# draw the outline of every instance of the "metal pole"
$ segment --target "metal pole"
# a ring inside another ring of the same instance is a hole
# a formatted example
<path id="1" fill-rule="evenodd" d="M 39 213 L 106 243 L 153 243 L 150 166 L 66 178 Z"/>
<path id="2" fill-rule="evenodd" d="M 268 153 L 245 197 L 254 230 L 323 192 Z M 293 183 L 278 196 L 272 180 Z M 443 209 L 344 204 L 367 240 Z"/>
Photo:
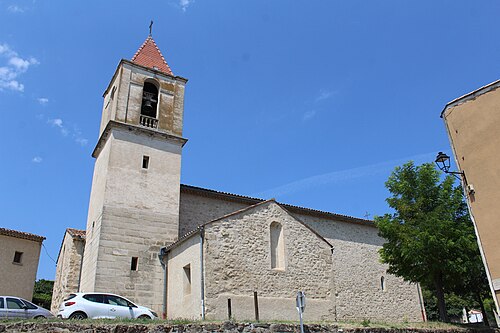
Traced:
<path id="1" fill-rule="evenodd" d="M 230 297 L 227 301 L 228 301 L 228 320 L 231 321 L 232 317 L 231 301 Z"/>
<path id="2" fill-rule="evenodd" d="M 167 319 L 167 292 L 168 294 L 167 285 L 167 280 L 168 276 L 167 272 L 168 268 L 167 266 L 168 260 L 168 253 L 166 253 L 165 256 L 166 262 L 164 268 L 164 283 L 163 302 L 163 319 Z"/>
<path id="3" fill-rule="evenodd" d="M 200 229 L 200 278 L 201 286 L 200 290 L 201 294 L 201 319 L 205 321 L 205 312 L 204 293 L 204 261 L 204 255 L 203 251 L 204 243 L 204 229 L 202 226 Z"/>
<path id="4" fill-rule="evenodd" d="M 258 323 L 259 319 L 259 309 L 258 302 L 257 291 L 254 291 L 254 301 L 255 315 L 255 319 Z"/>
<path id="5" fill-rule="evenodd" d="M 301 333 L 304 333 L 303 320 L 303 316 L 302 311 L 299 311 L 300 325 L 300 329 Z"/>

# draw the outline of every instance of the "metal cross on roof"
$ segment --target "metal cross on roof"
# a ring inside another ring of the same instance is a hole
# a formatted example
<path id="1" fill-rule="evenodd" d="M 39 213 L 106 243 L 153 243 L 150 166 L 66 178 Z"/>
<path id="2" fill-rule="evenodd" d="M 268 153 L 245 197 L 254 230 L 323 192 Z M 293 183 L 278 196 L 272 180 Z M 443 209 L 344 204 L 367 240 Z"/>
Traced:
<path id="1" fill-rule="evenodd" d="M 152 32 L 153 20 L 151 20 L 149 27 L 149 36 L 152 36 Z"/>

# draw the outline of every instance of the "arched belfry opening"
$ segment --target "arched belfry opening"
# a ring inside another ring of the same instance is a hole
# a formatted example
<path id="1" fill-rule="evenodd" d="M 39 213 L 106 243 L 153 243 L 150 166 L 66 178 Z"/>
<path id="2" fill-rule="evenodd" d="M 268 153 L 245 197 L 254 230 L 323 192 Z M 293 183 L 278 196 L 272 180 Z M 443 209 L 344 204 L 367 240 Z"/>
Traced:
<path id="1" fill-rule="evenodd" d="M 141 109 L 141 125 L 156 128 L 157 126 L 157 112 L 158 104 L 159 90 L 156 84 L 150 81 L 146 81 L 144 84 L 143 89 Z"/>

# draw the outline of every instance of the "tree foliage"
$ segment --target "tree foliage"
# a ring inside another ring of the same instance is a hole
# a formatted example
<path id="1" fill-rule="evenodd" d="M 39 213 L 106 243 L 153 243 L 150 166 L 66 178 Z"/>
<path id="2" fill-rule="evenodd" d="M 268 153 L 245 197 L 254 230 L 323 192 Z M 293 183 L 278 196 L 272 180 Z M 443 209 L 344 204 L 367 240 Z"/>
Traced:
<path id="1" fill-rule="evenodd" d="M 33 298 L 33 303 L 50 310 L 51 304 L 54 281 L 41 279 L 35 282 Z"/>
<path id="2" fill-rule="evenodd" d="M 480 260 L 473 227 L 464 201 L 462 189 L 454 184 L 454 177 L 448 176 L 441 181 L 440 173 L 431 163 L 415 166 L 413 162 L 409 162 L 395 169 L 385 184 L 392 196 L 386 200 L 394 213 L 375 218 L 381 236 L 387 241 L 380 251 L 381 261 L 389 265 L 388 272 L 411 282 L 419 282 L 426 288 L 434 291 L 437 299 L 440 320 L 448 321 L 445 302 L 445 290 L 459 289 L 468 273 L 471 260 Z"/>

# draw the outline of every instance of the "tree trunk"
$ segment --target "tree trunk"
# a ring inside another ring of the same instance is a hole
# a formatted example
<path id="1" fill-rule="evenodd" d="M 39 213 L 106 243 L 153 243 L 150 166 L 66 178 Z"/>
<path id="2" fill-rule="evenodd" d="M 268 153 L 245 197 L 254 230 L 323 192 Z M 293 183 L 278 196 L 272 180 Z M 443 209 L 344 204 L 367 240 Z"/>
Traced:
<path id="1" fill-rule="evenodd" d="M 444 322 L 449 322 L 449 319 L 447 314 L 445 301 L 444 294 L 442 275 L 440 272 L 436 278 L 434 278 L 434 282 L 436 291 L 436 295 L 438 303 L 439 319 L 439 321 Z"/>
<path id="2" fill-rule="evenodd" d="M 486 326 L 490 326 L 489 323 L 486 312 L 483 301 L 482 300 L 480 293 L 477 293 L 477 301 L 479 302 L 483 318 L 483 322 Z"/>

